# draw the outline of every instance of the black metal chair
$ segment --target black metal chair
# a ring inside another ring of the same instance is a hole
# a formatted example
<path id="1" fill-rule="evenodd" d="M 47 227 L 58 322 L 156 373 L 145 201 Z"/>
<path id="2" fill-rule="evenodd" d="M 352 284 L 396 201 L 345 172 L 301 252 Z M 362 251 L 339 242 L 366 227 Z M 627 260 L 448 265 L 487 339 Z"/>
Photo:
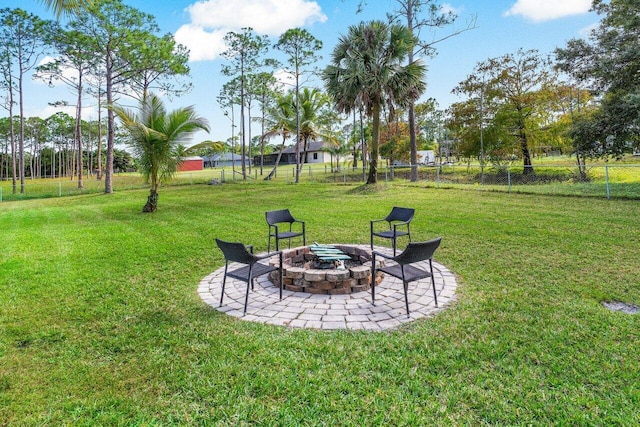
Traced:
<path id="1" fill-rule="evenodd" d="M 279 293 L 280 299 L 282 299 L 283 289 L 283 275 L 282 262 L 283 264 L 282 252 L 276 252 L 260 256 L 253 255 L 253 247 L 249 245 L 248 247 L 241 243 L 231 242 L 227 242 L 216 238 L 216 243 L 222 251 L 225 258 L 225 270 L 223 280 L 220 302 L 220 306 L 222 306 L 226 281 L 227 276 L 247 283 L 247 287 L 244 308 L 244 312 L 246 315 L 248 301 L 249 287 L 254 290 L 254 279 L 260 276 L 271 272 L 275 270 L 279 270 Z M 279 267 L 260 263 L 259 261 L 273 257 L 276 253 L 279 257 Z M 244 266 L 232 271 L 228 271 L 230 261 L 244 264 Z"/>
<path id="2" fill-rule="evenodd" d="M 411 242 L 410 229 L 410 224 L 416 210 L 411 208 L 393 207 L 391 212 L 384 219 L 372 220 L 370 222 L 370 239 L 371 251 L 373 248 L 374 236 L 393 240 L 392 241 L 394 256 L 396 255 L 396 242 L 398 237 L 407 235 L 410 243 Z M 380 222 L 388 222 L 388 229 L 380 230 L 376 230 L 374 224 Z M 398 228 L 403 228 L 406 227 L 406 231 Z"/>
<path id="3" fill-rule="evenodd" d="M 267 252 L 270 252 L 271 237 L 275 238 L 276 251 L 279 251 L 279 240 L 284 239 L 289 239 L 289 249 L 291 246 L 291 239 L 297 237 L 301 236 L 303 240 L 303 245 L 306 245 L 306 239 L 305 222 L 294 218 L 288 209 L 282 209 L 284 210 L 269 211 L 265 213 L 267 223 L 269 227 L 268 248 Z M 279 228 L 280 224 L 288 224 L 288 230 L 281 231 Z M 293 230 L 293 224 L 296 223 L 301 224 L 295 228 L 299 228 L 298 232 Z"/>
<path id="4" fill-rule="evenodd" d="M 375 304 L 375 283 L 376 271 L 378 270 L 402 280 L 403 284 L 407 315 L 409 318 L 408 287 L 409 282 L 431 277 L 435 305 L 438 306 L 432 262 L 433 254 L 439 246 L 442 238 L 439 237 L 435 239 L 423 242 L 410 242 L 404 251 L 400 254 L 396 256 L 392 256 L 386 255 L 377 251 L 373 251 L 372 264 L 372 283 L 371 288 L 372 304 Z M 376 258 L 381 257 L 395 262 L 388 266 L 376 267 L 377 263 Z M 429 260 L 429 271 L 417 267 L 411 264 Z"/>

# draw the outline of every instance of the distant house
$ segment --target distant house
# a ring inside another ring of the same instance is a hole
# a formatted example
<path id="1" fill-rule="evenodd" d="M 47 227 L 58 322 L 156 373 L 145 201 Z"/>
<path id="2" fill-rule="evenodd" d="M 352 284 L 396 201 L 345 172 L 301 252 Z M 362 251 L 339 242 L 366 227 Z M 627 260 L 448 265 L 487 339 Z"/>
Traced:
<path id="1" fill-rule="evenodd" d="M 321 141 L 313 141 L 308 144 L 308 148 L 306 154 L 306 158 L 304 163 L 324 163 L 330 161 L 330 154 L 322 150 L 331 146 L 329 143 Z M 280 165 L 296 164 L 295 149 L 296 151 L 295 145 L 283 149 Z M 274 165 L 278 155 L 278 150 L 270 154 L 264 155 L 264 165 Z M 254 164 L 260 164 L 260 160 L 261 156 L 258 155 L 253 157 Z M 301 156 L 302 154 L 302 148 L 301 150 Z"/>
<path id="2" fill-rule="evenodd" d="M 204 167 L 208 168 L 219 167 L 228 167 L 233 165 L 238 166 L 242 166 L 242 156 L 234 153 L 223 153 L 204 158 Z M 245 156 L 245 164 L 249 165 L 251 160 L 249 156 Z"/>
<path id="3" fill-rule="evenodd" d="M 182 158 L 182 162 L 178 168 L 178 172 L 195 171 L 203 170 L 203 158 L 195 156 L 193 157 L 188 157 Z"/>

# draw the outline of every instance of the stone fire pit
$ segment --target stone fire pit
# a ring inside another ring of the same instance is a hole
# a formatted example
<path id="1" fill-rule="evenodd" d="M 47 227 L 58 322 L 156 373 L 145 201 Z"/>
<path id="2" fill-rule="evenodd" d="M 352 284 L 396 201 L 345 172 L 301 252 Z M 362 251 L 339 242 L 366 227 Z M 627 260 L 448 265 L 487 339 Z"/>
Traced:
<path id="1" fill-rule="evenodd" d="M 344 262 L 344 269 L 337 268 L 338 262 L 334 268 L 317 268 L 317 258 L 308 245 L 301 247 L 283 250 L 283 273 L 284 289 L 295 292 L 305 292 L 316 294 L 341 295 L 370 290 L 372 281 L 371 272 L 371 251 L 353 246 L 342 244 L 334 244 L 333 247 L 341 250 L 344 254 L 349 255 L 351 259 Z M 272 283 L 278 283 L 279 277 L 278 271 L 273 271 L 269 277 Z M 376 285 L 382 281 L 384 275 L 380 272 L 376 272 Z M 270 263 L 278 263 L 275 257 Z"/>

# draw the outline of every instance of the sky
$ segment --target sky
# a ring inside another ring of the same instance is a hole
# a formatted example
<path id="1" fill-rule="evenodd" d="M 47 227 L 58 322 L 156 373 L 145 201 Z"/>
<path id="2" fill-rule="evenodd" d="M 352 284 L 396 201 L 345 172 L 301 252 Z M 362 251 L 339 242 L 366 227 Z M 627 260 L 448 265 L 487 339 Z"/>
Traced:
<path id="1" fill-rule="evenodd" d="M 275 44 L 279 35 L 290 28 L 301 27 L 323 42 L 322 59 L 316 64 L 321 68 L 328 64 L 332 51 L 340 36 L 347 34 L 349 26 L 373 19 L 386 19 L 386 15 L 397 7 L 397 0 L 366 0 L 362 12 L 358 13 L 358 0 L 122 0 L 126 4 L 154 16 L 162 34 L 173 33 L 177 41 L 190 49 L 190 78 L 193 88 L 191 92 L 167 103 L 168 109 L 193 105 L 198 113 L 209 120 L 211 130 L 208 135 L 202 132 L 195 135 L 189 146 L 208 139 L 225 142 L 231 135 L 231 121 L 218 106 L 216 99 L 224 83 L 230 79 L 221 73 L 221 66 L 229 62 L 219 55 L 226 49 L 222 39 L 228 31 L 239 31 L 243 27 L 252 27 L 259 34 L 268 35 Z M 423 99 L 434 98 L 442 110 L 461 99 L 451 93 L 452 89 L 469 75 L 479 62 L 523 49 L 536 49 L 544 54 L 551 53 L 571 39 L 585 37 L 598 22 L 598 16 L 589 11 L 591 0 L 447 0 L 439 3 L 444 10 L 453 11 L 458 17 L 452 26 L 421 34 L 425 41 L 445 39 L 436 44 L 437 54 L 432 58 L 424 58 L 428 68 L 427 87 Z M 73 101 L 73 96 L 65 87 L 51 88 L 39 81 L 29 81 L 25 90 L 25 115 L 45 118 L 61 110 L 48 104 L 60 100 Z M 21 8 L 46 19 L 54 19 L 52 13 L 44 8 L 39 0 L 0 0 L 0 8 Z M 87 99 L 84 117 L 88 119 L 98 118 L 92 100 Z M 447 39 L 453 32 L 467 28 L 471 22 L 476 27 Z M 269 55 L 280 57 L 278 51 L 271 49 Z M 7 116 L 6 112 L 0 110 L 0 116 Z M 69 107 L 68 113 L 73 115 L 73 108 Z M 321 88 L 321 81 L 314 84 Z"/>

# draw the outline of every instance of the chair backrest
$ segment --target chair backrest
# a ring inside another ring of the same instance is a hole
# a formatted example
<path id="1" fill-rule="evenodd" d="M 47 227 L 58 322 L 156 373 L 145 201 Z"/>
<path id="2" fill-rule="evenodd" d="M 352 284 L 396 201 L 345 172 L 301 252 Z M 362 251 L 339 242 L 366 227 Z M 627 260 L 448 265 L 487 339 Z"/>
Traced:
<path id="1" fill-rule="evenodd" d="M 223 253 L 226 261 L 234 262 L 238 262 L 244 264 L 251 264 L 256 262 L 256 257 L 248 251 L 246 247 L 243 243 L 235 242 L 227 242 L 216 238 L 216 242 L 219 247 Z"/>
<path id="2" fill-rule="evenodd" d="M 274 225 L 280 223 L 293 223 L 295 220 L 288 209 L 282 209 L 284 210 L 269 211 L 265 213 L 267 223 L 270 225 Z"/>
<path id="3" fill-rule="evenodd" d="M 392 221 L 400 221 L 404 222 L 411 221 L 415 213 L 415 209 L 411 208 L 393 207 L 390 213 L 384 220 L 391 222 Z"/>
<path id="4" fill-rule="evenodd" d="M 399 264 L 404 265 L 431 259 L 434 253 L 441 243 L 442 237 L 423 242 L 410 242 L 404 251 L 400 254 L 393 258 Z"/>

